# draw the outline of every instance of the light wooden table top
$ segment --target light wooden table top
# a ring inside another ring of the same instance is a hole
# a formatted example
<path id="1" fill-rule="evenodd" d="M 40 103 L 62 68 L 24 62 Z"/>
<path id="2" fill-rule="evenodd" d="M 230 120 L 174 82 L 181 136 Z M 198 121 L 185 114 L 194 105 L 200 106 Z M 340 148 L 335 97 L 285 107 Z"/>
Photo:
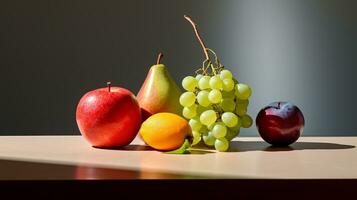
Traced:
<path id="1" fill-rule="evenodd" d="M 0 136 L 0 179 L 4 180 L 11 179 L 77 179 L 136 178 L 144 179 L 149 178 L 233 178 L 258 179 L 357 179 L 357 137 L 301 137 L 296 144 L 283 148 L 272 147 L 257 137 L 240 137 L 231 143 L 230 152 L 217 152 L 203 147 L 193 150 L 192 154 L 178 155 L 167 154 L 153 150 L 143 145 L 140 139 L 135 139 L 132 144 L 122 149 L 97 149 L 92 147 L 80 136 Z"/>

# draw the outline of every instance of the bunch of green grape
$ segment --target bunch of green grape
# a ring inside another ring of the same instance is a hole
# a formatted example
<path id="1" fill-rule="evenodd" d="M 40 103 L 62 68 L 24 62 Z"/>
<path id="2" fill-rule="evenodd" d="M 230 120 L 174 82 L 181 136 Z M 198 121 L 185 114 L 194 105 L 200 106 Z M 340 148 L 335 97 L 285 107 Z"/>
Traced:
<path id="1" fill-rule="evenodd" d="M 230 71 L 225 69 L 223 68 L 212 68 L 212 73 L 205 72 L 201 74 L 200 73 L 195 76 L 187 76 L 182 81 L 182 86 L 186 91 L 180 97 L 179 102 L 184 107 L 183 110 L 182 115 L 189 120 L 189 125 L 191 126 L 193 139 L 192 145 L 196 145 L 202 140 L 208 146 L 214 146 L 217 151 L 227 151 L 229 147 L 229 142 L 239 134 L 241 127 L 248 128 L 252 125 L 253 121 L 251 117 L 247 114 L 248 100 L 252 93 L 250 86 L 239 82 L 235 79 Z"/>

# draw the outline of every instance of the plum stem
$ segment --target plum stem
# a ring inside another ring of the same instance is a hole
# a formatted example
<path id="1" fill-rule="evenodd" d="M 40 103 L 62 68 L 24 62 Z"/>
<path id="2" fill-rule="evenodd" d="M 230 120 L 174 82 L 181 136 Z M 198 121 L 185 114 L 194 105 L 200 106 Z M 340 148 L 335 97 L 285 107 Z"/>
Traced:
<path id="1" fill-rule="evenodd" d="M 108 92 L 111 92 L 111 82 L 107 82 Z"/>
<path id="2" fill-rule="evenodd" d="M 156 62 L 157 65 L 160 64 L 161 60 L 163 57 L 163 53 L 160 52 L 157 58 L 157 64 Z"/>
<path id="3" fill-rule="evenodd" d="M 195 23 L 189 16 L 185 15 L 184 16 L 184 17 L 186 20 L 190 22 L 193 27 L 195 34 L 198 40 L 201 45 L 205 55 L 207 61 L 208 59 L 209 61 L 209 57 L 206 46 L 205 45 L 197 29 L 197 25 Z"/>

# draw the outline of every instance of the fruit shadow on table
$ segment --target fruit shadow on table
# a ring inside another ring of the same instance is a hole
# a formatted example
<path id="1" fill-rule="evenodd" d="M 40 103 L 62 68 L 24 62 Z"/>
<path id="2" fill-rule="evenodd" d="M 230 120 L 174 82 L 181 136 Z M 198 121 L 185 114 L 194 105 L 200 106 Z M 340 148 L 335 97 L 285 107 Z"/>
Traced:
<path id="1" fill-rule="evenodd" d="M 288 146 L 274 146 L 262 141 L 231 141 L 230 147 L 228 151 L 231 152 L 237 152 L 258 151 L 267 151 L 271 152 L 280 151 L 284 151 L 305 150 L 323 150 L 344 149 L 348 149 L 355 148 L 355 146 L 353 145 L 342 144 L 323 142 L 301 142 L 297 141 L 297 142 Z"/>
<path id="2" fill-rule="evenodd" d="M 349 149 L 356 147 L 353 145 L 343 144 L 324 142 L 300 142 L 298 141 L 288 146 L 277 146 L 271 145 L 263 141 L 231 141 L 230 146 L 227 152 L 236 152 L 259 151 L 263 151 L 276 152 L 283 151 L 306 150 L 322 150 L 345 149 Z M 139 151 L 157 151 L 150 146 L 144 145 L 131 144 L 124 147 L 105 149 L 102 150 L 110 150 Z M 190 154 L 195 154 L 201 155 L 209 153 L 215 153 L 214 149 L 206 146 L 200 143 L 195 146 L 190 152 Z M 103 148 L 98 148 L 101 149 Z"/>
<path id="3" fill-rule="evenodd" d="M 132 151 L 158 151 L 153 148 L 149 146 L 145 145 L 129 144 L 131 145 L 123 146 L 125 147 L 111 148 L 99 148 L 97 149 L 110 150 Z M 210 149 L 206 147 L 202 146 L 199 147 L 201 148 L 195 148 L 191 150 L 189 154 L 180 154 L 183 155 L 189 155 L 196 154 L 201 155 L 209 153 L 214 153 L 213 149 Z M 94 147 L 96 148 L 98 147 Z M 163 153 L 165 153 L 164 151 Z M 169 155 L 168 153 L 167 155 Z"/>

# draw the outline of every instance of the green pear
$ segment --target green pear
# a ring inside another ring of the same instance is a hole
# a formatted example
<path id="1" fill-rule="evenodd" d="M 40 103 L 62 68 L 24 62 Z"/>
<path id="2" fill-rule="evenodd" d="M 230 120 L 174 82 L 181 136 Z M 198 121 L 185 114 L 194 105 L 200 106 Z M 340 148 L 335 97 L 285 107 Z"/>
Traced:
<path id="1" fill-rule="evenodd" d="M 137 99 L 142 110 L 142 114 L 143 120 L 156 113 L 163 112 L 168 112 L 177 114 L 181 116 L 182 111 L 182 107 L 179 102 L 179 98 L 181 94 L 181 91 L 174 80 L 171 76 L 167 68 L 164 64 L 160 64 L 161 58 L 164 56 L 160 53 L 158 57 L 157 64 L 152 66 L 149 71 L 145 80 L 140 90 L 137 95 Z"/>

